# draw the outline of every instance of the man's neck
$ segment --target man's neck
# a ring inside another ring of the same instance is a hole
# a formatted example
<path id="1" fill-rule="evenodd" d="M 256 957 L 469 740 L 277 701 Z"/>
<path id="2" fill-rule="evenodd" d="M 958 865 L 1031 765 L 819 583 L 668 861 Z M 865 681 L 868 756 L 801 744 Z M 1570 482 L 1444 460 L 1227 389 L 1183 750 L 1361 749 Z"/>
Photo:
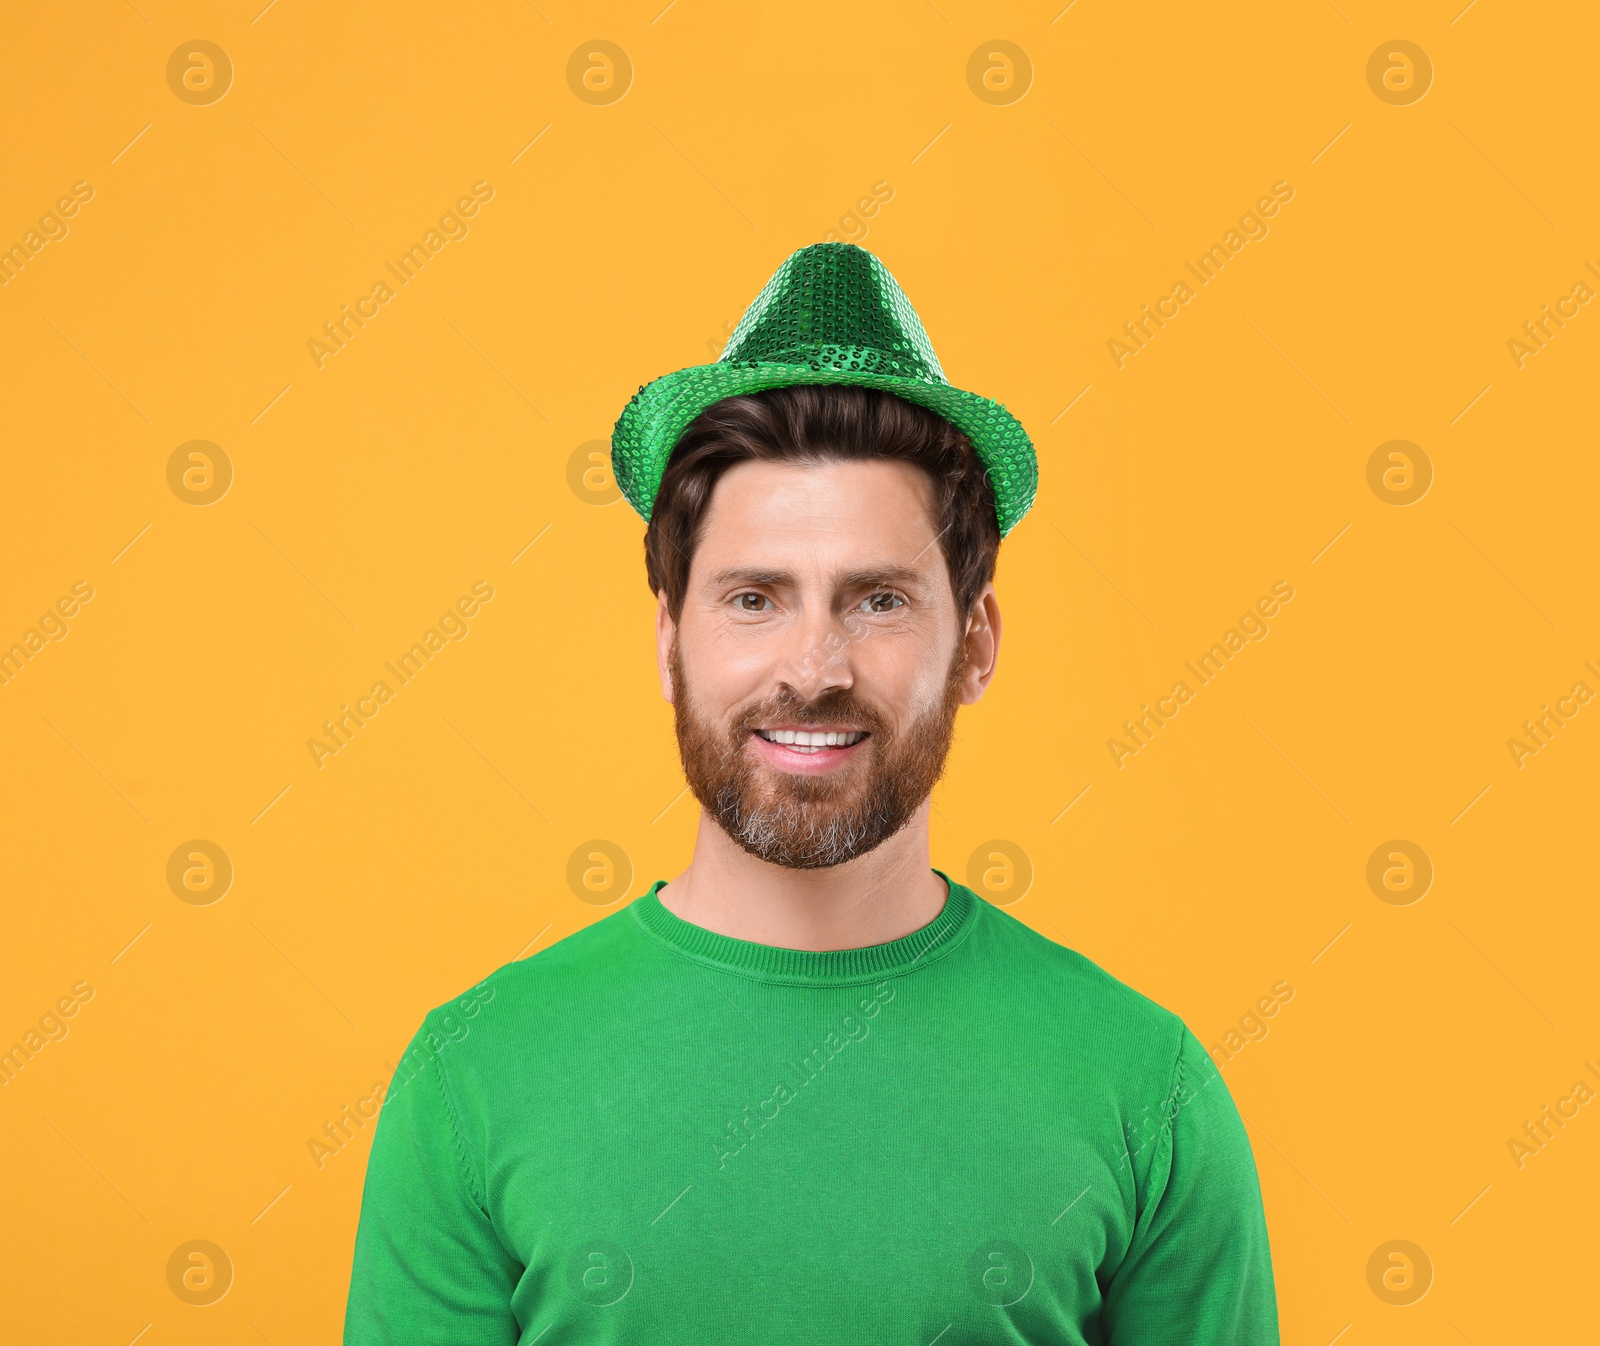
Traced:
<path id="1" fill-rule="evenodd" d="M 929 866 L 928 805 L 926 801 L 910 823 L 869 853 L 838 867 L 807 870 L 789 869 L 760 860 L 735 843 L 702 812 L 691 865 L 656 894 L 664 906 L 680 919 L 729 937 L 784 948 L 819 951 L 858 948 L 894 941 L 920 929 L 939 916 L 948 895 L 947 884 Z"/>

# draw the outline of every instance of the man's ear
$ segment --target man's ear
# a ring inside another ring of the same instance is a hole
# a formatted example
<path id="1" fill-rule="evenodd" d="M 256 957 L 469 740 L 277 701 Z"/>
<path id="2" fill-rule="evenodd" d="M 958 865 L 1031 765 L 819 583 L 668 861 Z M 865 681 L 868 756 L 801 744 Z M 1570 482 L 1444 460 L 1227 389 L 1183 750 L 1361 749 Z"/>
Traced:
<path id="1" fill-rule="evenodd" d="M 669 703 L 674 703 L 674 689 L 671 668 L 670 652 L 675 634 L 675 625 L 669 613 L 665 588 L 658 593 L 658 605 L 656 617 L 656 627 L 658 670 L 664 699 Z"/>
<path id="2" fill-rule="evenodd" d="M 973 704 L 981 698 L 996 670 L 1002 627 L 1001 616 L 994 588 L 991 582 L 985 585 L 968 616 L 964 638 L 967 654 L 967 663 L 962 685 L 961 704 Z"/>

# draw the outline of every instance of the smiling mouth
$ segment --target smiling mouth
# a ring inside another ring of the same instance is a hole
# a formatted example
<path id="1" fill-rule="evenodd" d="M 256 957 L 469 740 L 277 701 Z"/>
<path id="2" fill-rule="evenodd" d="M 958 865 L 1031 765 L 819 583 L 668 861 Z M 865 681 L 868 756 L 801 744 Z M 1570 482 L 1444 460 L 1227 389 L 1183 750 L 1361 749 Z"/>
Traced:
<path id="1" fill-rule="evenodd" d="M 814 754 L 853 746 L 869 736 L 867 732 L 855 730 L 758 729 L 752 731 L 766 741 L 783 746 L 794 752 L 805 754 Z"/>

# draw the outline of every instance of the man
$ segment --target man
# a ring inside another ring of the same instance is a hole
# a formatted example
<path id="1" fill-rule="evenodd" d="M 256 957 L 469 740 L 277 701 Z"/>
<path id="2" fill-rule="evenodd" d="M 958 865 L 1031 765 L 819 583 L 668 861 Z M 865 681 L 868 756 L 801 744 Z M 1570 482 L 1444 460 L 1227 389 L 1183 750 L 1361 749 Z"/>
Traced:
<path id="1" fill-rule="evenodd" d="M 1266 1346 L 1279 1342 L 1274 1287 L 1256 1173 L 1245 1131 L 1214 1065 L 1180 1020 L 930 866 L 928 814 L 959 706 L 979 700 L 995 673 L 1002 623 L 992 580 L 999 540 L 1032 505 L 1037 470 L 1026 434 L 1002 407 L 948 385 L 906 296 L 870 252 L 824 243 L 793 254 L 747 312 L 721 360 L 641 387 L 612 436 L 617 481 L 645 519 L 647 576 L 658 597 L 656 654 L 688 781 L 703 809 L 690 865 L 620 910 L 429 1013 L 389 1092 L 375 1138 L 356 1243 L 345 1343 L 843 1343 Z"/>

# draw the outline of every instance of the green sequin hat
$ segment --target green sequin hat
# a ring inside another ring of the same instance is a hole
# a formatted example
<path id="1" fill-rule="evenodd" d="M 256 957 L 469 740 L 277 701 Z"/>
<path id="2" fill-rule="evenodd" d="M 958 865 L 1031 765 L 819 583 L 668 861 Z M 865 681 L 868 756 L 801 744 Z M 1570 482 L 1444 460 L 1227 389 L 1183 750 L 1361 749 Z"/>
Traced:
<path id="1" fill-rule="evenodd" d="M 797 250 L 781 265 L 745 313 L 716 363 L 685 368 L 643 385 L 622 412 L 611 435 L 613 471 L 621 491 L 641 517 L 649 519 L 667 461 L 688 424 L 713 403 L 729 396 L 794 385 L 849 385 L 881 389 L 937 413 L 966 434 L 984 464 L 994 492 L 1001 536 L 1007 534 L 1032 506 L 1037 488 L 1037 456 L 1025 430 L 1003 405 L 949 385 L 921 322 L 898 284 L 874 254 L 852 243 L 818 243 Z"/>

